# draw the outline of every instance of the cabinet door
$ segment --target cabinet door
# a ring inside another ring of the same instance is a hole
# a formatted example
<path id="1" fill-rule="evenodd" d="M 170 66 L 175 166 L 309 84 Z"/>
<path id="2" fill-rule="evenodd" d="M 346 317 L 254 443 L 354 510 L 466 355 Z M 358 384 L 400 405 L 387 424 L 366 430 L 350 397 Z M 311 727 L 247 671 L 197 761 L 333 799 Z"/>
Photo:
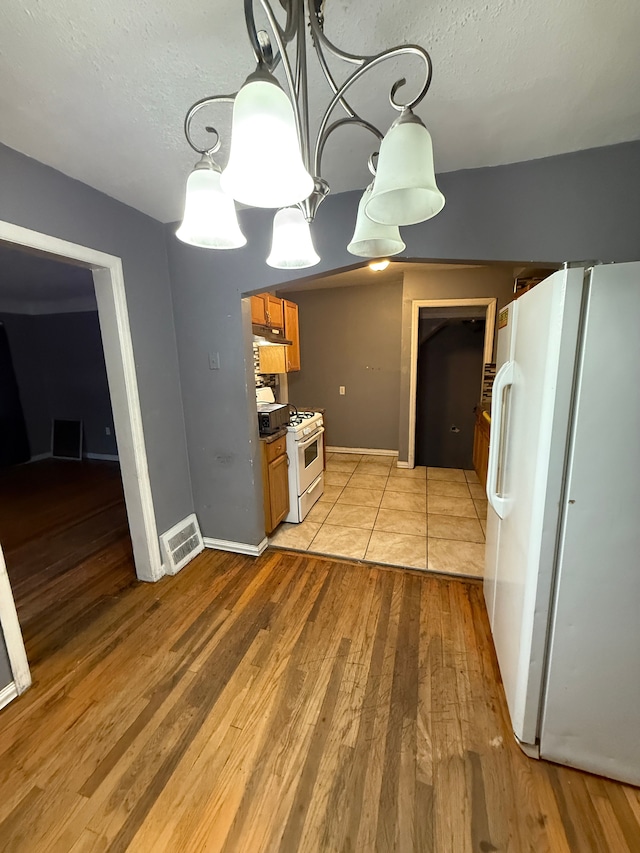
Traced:
<path id="1" fill-rule="evenodd" d="M 289 347 L 277 345 L 272 345 L 268 346 L 259 346 L 259 372 L 262 374 L 278 374 L 286 372 L 286 361 L 285 352 Z"/>
<path id="2" fill-rule="evenodd" d="M 268 468 L 269 490 L 270 514 L 272 529 L 285 518 L 289 511 L 288 468 L 288 458 L 285 453 L 269 464 Z"/>
<path id="3" fill-rule="evenodd" d="M 270 294 L 264 294 L 267 302 L 268 323 L 271 328 L 280 329 L 284 329 L 284 317 L 283 300 L 275 297 Z"/>
<path id="4" fill-rule="evenodd" d="M 286 366 L 286 372 L 300 371 L 300 348 L 299 339 L 298 308 L 297 304 L 284 300 L 284 323 L 285 337 L 292 341 L 292 345 L 285 348 Z"/>
<path id="5" fill-rule="evenodd" d="M 482 412 L 478 412 L 475 425 L 473 451 L 473 464 L 481 484 L 486 488 L 486 483 L 488 466 L 489 444 L 489 425 Z"/>
<path id="6" fill-rule="evenodd" d="M 263 325 L 263 326 L 267 325 L 267 308 L 264 296 L 262 294 L 251 296 L 251 310 L 252 324 Z"/>

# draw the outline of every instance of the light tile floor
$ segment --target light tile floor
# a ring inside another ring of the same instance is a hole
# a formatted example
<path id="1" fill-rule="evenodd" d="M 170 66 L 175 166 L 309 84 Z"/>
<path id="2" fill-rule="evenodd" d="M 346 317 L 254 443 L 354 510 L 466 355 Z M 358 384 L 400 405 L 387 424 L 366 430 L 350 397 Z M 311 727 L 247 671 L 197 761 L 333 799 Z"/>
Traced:
<path id="1" fill-rule="evenodd" d="M 324 494 L 301 524 L 281 524 L 270 541 L 273 546 L 373 562 L 482 578 L 484 563 L 486 501 L 483 489 L 474 471 L 434 468 L 398 469 L 395 457 L 330 452 L 327 457 Z"/>

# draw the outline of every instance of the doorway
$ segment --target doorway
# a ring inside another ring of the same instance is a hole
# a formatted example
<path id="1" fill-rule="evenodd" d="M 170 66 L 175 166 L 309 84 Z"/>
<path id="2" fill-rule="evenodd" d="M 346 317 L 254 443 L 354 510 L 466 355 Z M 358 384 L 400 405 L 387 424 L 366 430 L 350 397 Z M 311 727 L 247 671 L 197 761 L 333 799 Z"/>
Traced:
<path id="1" fill-rule="evenodd" d="M 434 320 L 439 319 L 444 322 L 447 318 L 464 319 L 473 319 L 484 322 L 484 335 L 478 334 L 482 341 L 482 366 L 492 363 L 497 303 L 497 298 L 491 297 L 468 298 L 470 299 L 412 300 L 411 323 L 410 392 L 408 451 L 408 461 L 405 467 L 414 468 L 416 464 L 418 395 L 418 369 L 420 345 L 420 312 Z M 477 378 L 475 402 L 479 402 L 482 396 L 484 373 L 484 366 Z M 453 420 L 448 426 L 460 427 Z M 424 314 L 425 309 L 430 309 L 430 315 Z M 428 327 L 423 327 L 426 335 Z M 437 322 L 433 328 L 438 330 Z M 451 413 L 447 417 L 451 421 Z"/>
<path id="2" fill-rule="evenodd" d="M 0 431 L 6 439 L 0 448 L 0 536 L 9 578 L 31 667 L 49 659 L 72 632 L 77 631 L 102 595 L 115 595 L 136 580 L 95 293 L 91 270 L 0 245 L 0 415 Z"/>
<path id="3" fill-rule="evenodd" d="M 416 420 L 415 459 L 418 466 L 471 470 L 473 466 L 473 439 L 475 420 L 474 408 L 479 403 L 483 372 L 484 337 L 486 323 L 483 309 L 459 308 L 457 313 L 441 316 L 450 309 L 434 309 L 422 308 L 419 315 L 416 405 Z"/>
<path id="4" fill-rule="evenodd" d="M 41 257 L 56 258 L 89 271 L 92 276 L 112 407 L 114 428 L 122 474 L 122 482 L 137 577 L 141 580 L 157 581 L 163 574 L 147 461 L 134 358 L 130 332 L 122 264 L 120 258 L 5 222 L 0 222 L 0 245 L 25 250 Z M 6 644 L 16 695 L 24 691 L 32 682 L 10 584 L 8 578 L 0 544 L 0 623 Z"/>

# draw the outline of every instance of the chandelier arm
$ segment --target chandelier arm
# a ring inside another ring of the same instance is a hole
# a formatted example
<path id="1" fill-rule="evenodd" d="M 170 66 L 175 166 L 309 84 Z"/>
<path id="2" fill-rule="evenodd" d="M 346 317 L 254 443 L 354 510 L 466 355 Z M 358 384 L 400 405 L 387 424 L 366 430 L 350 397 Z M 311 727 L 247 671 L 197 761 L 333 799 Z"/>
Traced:
<path id="1" fill-rule="evenodd" d="M 307 59 L 306 40 L 304 28 L 304 16 L 302 16 L 303 27 L 298 36 L 296 44 L 296 59 L 295 82 L 296 99 L 299 105 L 300 113 L 300 132 L 299 137 L 302 156 L 306 169 L 310 170 L 310 138 Z M 303 0 L 293 0 L 296 8 L 304 13 Z"/>
<path id="2" fill-rule="evenodd" d="M 427 51 L 418 45 L 402 45 L 382 52 L 371 58 L 349 76 L 335 94 L 325 111 L 319 127 L 314 153 L 314 163 L 318 163 L 318 149 L 319 143 L 325 133 L 331 114 L 346 92 L 351 86 L 372 68 L 389 59 L 405 55 L 416 55 L 424 60 L 426 67 L 426 78 L 422 88 L 419 92 L 411 101 L 404 103 L 398 102 L 395 97 L 397 90 L 407 82 L 404 78 L 394 83 L 390 95 L 390 103 L 396 110 L 412 109 L 420 103 L 426 94 L 430 86 L 432 77 L 432 65 L 430 57 Z"/>
<path id="3" fill-rule="evenodd" d="M 286 49 L 285 32 L 281 30 L 272 8 L 268 0 L 259 0 L 266 15 L 274 37 L 278 51 L 279 57 L 282 62 L 284 72 L 291 99 L 298 138 L 302 147 L 303 142 L 302 127 L 302 123 L 294 76 Z M 245 0 L 245 9 L 247 3 L 251 3 L 251 0 Z M 304 37 L 304 30 L 301 35 Z"/>
<path id="4" fill-rule="evenodd" d="M 323 51 L 321 41 L 322 29 L 315 10 L 316 0 L 308 0 L 308 10 L 312 43 L 325 78 L 329 86 L 334 94 L 338 91 L 339 87 L 335 81 Z M 339 102 L 349 117 L 354 117 L 356 114 L 345 98 L 341 98 Z"/>
<path id="5" fill-rule="evenodd" d="M 255 60 L 258 64 L 264 63 L 266 59 L 261 45 L 259 39 L 253 11 L 253 0 L 244 0 L 244 4 L 245 22 L 248 36 L 254 56 Z M 269 67 L 271 68 L 271 63 L 268 62 Z"/>
<path id="6" fill-rule="evenodd" d="M 314 42 L 320 43 L 331 53 L 338 58 L 349 63 L 362 66 L 371 57 L 361 56 L 344 52 L 332 43 L 325 34 L 323 26 L 324 22 L 324 16 L 322 10 L 324 4 L 324 0 L 308 0 L 308 7 L 311 31 L 314 38 Z"/>
<path id="7" fill-rule="evenodd" d="M 314 41 L 314 47 L 321 69 L 330 88 L 335 95 L 338 91 L 339 87 L 335 80 L 329 67 L 325 56 L 318 43 Z M 345 98 L 341 97 L 339 102 L 349 117 L 354 117 L 356 114 Z"/>
<path id="8" fill-rule="evenodd" d="M 280 28 L 282 35 L 285 44 L 289 44 L 298 33 L 300 28 L 300 4 L 299 0 L 280 0 L 281 6 L 286 10 L 286 20 L 284 28 Z M 303 28 L 304 30 L 304 14 L 302 17 Z"/>
<path id="9" fill-rule="evenodd" d="M 335 121 L 330 125 L 324 129 L 323 133 L 319 135 L 316 145 L 314 161 L 315 175 L 321 175 L 321 166 L 323 153 L 326 143 L 333 132 L 340 127 L 353 124 L 361 127 L 367 130 L 375 136 L 380 143 L 383 138 L 383 134 L 379 129 L 369 122 L 356 115 L 341 118 Z M 368 160 L 371 164 L 372 157 Z"/>
<path id="10" fill-rule="evenodd" d="M 281 4 L 286 12 L 286 19 L 284 27 L 280 25 L 271 7 L 261 1 L 261 5 L 265 12 L 279 50 L 274 53 L 271 45 L 271 41 L 266 31 L 258 29 L 255 21 L 254 8 L 254 0 L 244 0 L 245 23 L 254 58 L 259 65 L 266 66 L 272 73 L 281 60 L 281 55 L 287 46 L 298 33 L 300 17 L 299 0 L 284 0 Z"/>
<path id="11" fill-rule="evenodd" d="M 237 93 L 233 93 L 206 97 L 194 103 L 189 109 L 185 117 L 184 124 L 184 131 L 187 142 L 193 150 L 202 155 L 206 154 L 211 155 L 217 152 L 220 148 L 221 142 L 218 132 L 215 128 L 206 128 L 210 132 L 215 133 L 216 140 L 213 146 L 203 149 L 197 146 L 193 141 L 191 135 L 191 124 L 195 116 L 202 108 L 217 103 L 233 103 Z"/>

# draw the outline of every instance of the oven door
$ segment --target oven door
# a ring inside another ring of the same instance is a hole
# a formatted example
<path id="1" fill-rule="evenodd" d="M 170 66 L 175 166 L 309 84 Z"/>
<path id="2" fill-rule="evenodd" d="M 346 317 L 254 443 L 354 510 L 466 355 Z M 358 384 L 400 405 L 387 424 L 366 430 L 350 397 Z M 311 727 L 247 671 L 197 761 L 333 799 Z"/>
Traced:
<path id="1" fill-rule="evenodd" d="M 308 488 L 319 476 L 323 470 L 323 437 L 324 429 L 322 426 L 310 436 L 296 444 L 297 453 L 298 495 L 303 494 Z"/>

